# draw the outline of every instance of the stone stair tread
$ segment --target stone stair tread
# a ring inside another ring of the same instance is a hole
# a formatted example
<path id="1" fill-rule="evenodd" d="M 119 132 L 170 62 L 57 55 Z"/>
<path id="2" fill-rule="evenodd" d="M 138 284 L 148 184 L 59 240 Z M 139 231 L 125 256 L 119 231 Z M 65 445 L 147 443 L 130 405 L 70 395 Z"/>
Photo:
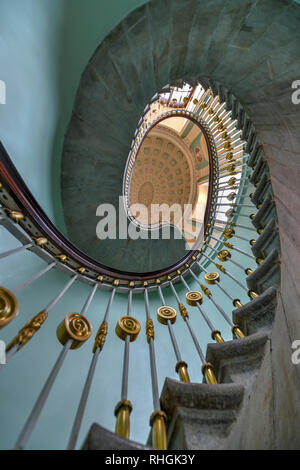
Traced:
<path id="1" fill-rule="evenodd" d="M 89 431 L 82 447 L 82 450 L 150 450 L 150 448 L 134 441 L 127 439 L 116 434 L 104 428 L 96 423 L 94 423 L 91 427 Z"/>
<path id="2" fill-rule="evenodd" d="M 255 215 L 255 216 L 252 221 L 253 225 L 257 228 L 263 227 L 267 224 L 270 219 L 272 216 L 272 219 L 276 218 L 276 213 L 275 206 L 272 195 L 270 192 L 268 195 Z M 266 219 L 269 219 L 267 222 L 266 223 Z"/>
<path id="3" fill-rule="evenodd" d="M 186 408 L 179 408 L 175 411 L 168 429 L 168 450 L 175 450 L 183 449 L 190 450 L 214 450 L 223 448 L 229 435 L 232 425 L 236 419 L 236 411 L 232 410 L 197 410 Z"/>
<path id="4" fill-rule="evenodd" d="M 246 279 L 247 285 L 249 289 L 261 294 L 268 288 L 271 286 L 275 287 L 279 287 L 280 281 L 280 256 L 278 250 L 274 248 L 268 255 L 265 259 L 263 263 L 259 264 L 257 268 Z"/>
<path id="5" fill-rule="evenodd" d="M 277 289 L 274 287 L 270 287 L 257 298 L 252 300 L 241 307 L 232 311 L 234 323 L 238 324 L 245 334 L 251 334 L 260 329 L 270 329 L 272 325 L 274 317 L 274 314 L 277 302 Z"/>
<path id="6" fill-rule="evenodd" d="M 276 221 L 277 220 L 271 219 L 257 239 L 255 243 L 252 247 L 252 251 L 255 257 L 259 257 L 266 258 L 271 251 L 275 248 L 280 248 L 280 243 L 278 235 L 278 229 Z"/>
<path id="7" fill-rule="evenodd" d="M 163 410 L 166 411 L 168 418 L 167 426 L 168 444 L 168 449 L 185 449 L 189 450 L 194 449 L 217 449 L 222 447 L 230 431 L 232 425 L 236 419 L 237 413 L 242 403 L 244 395 L 244 387 L 239 384 L 224 384 L 212 385 L 193 383 L 185 383 L 177 381 L 173 379 L 166 378 L 161 396 L 161 405 Z"/>
<path id="8" fill-rule="evenodd" d="M 161 396 L 161 406 L 168 415 L 172 415 L 176 408 L 183 407 L 193 409 L 205 409 L 214 410 L 235 409 L 240 406 L 244 392 L 244 388 L 242 385 L 230 384 L 225 384 L 211 385 L 195 383 L 184 383 L 170 378 L 166 378 Z"/>
<path id="9" fill-rule="evenodd" d="M 265 332 L 258 332 L 242 339 L 229 341 L 222 343 L 212 343 L 208 344 L 207 349 L 206 358 L 208 362 L 212 363 L 215 374 L 219 383 L 233 383 L 238 382 L 248 388 L 252 385 L 254 377 L 260 368 L 264 356 L 266 343 L 268 340 L 268 334 Z"/>

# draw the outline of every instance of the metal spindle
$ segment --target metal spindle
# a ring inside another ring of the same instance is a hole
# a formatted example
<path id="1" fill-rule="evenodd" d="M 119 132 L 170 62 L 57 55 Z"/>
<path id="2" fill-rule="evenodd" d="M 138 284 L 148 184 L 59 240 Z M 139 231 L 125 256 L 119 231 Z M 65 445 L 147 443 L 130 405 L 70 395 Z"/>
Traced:
<path id="1" fill-rule="evenodd" d="M 89 322 L 82 315 L 74 314 L 70 314 L 75 316 L 77 323 L 85 321 L 84 327 L 88 327 L 89 331 L 84 337 L 77 338 L 77 342 L 73 337 L 67 337 L 65 330 L 62 335 L 62 329 L 63 321 L 58 328 L 59 341 L 63 343 L 63 348 L 41 392 L 25 425 L 19 437 L 15 446 L 15 449 L 23 449 L 31 435 L 51 390 L 57 376 L 63 364 L 69 349 L 77 347 L 90 337 L 91 329 Z M 85 309 L 87 302 L 85 302 L 83 309 Z M 93 287 L 93 293 L 95 293 L 95 289 Z M 89 294 L 90 299 L 91 294 Z"/>
<path id="2" fill-rule="evenodd" d="M 203 309 L 201 308 L 200 303 L 201 302 L 195 302 L 201 314 L 208 326 L 212 333 L 215 331 L 216 331 L 216 329 Z M 189 286 L 185 280 L 182 275 L 180 277 L 181 281 L 184 285 L 186 288 L 188 292 L 192 292 Z M 202 297 L 202 294 L 201 295 Z"/>
<path id="3" fill-rule="evenodd" d="M 47 318 L 48 315 L 51 310 L 62 297 L 71 286 L 77 278 L 78 276 L 77 274 L 72 277 L 64 287 L 45 308 L 34 317 L 20 330 L 18 334 L 8 345 L 6 349 L 6 362 L 28 342 L 33 336 L 32 329 L 36 332 L 42 325 Z M 31 331 L 30 335 L 23 334 L 27 331 Z"/>
<path id="4" fill-rule="evenodd" d="M 54 262 L 48 265 L 30 278 L 24 282 L 14 289 L 12 291 L 14 295 L 15 295 L 34 281 L 41 277 L 43 275 L 50 270 L 55 266 L 56 266 L 56 262 Z"/>
<path id="5" fill-rule="evenodd" d="M 148 289 L 145 287 L 144 293 L 146 317 L 146 329 L 147 341 L 149 345 L 150 365 L 151 375 L 152 391 L 154 412 L 151 415 L 150 420 L 150 424 L 152 427 L 152 443 L 155 449 L 166 450 L 167 448 L 166 424 L 167 418 L 166 414 L 161 410 L 160 403 L 157 372 L 154 343 L 154 329 L 153 322 L 151 318 L 149 302 Z"/>
<path id="6" fill-rule="evenodd" d="M 216 226 L 214 226 L 213 229 L 223 233 L 222 234 L 226 237 L 224 238 L 230 238 L 234 236 L 236 238 L 240 239 L 249 243 L 249 239 L 246 238 L 239 235 L 236 235 L 233 229 L 229 229 L 230 231 L 230 236 L 225 236 L 224 231 L 225 230 Z M 228 230 L 227 228 L 226 230 Z"/>
<path id="7" fill-rule="evenodd" d="M 177 301 L 179 309 L 183 319 L 187 326 L 200 359 L 202 364 L 202 373 L 206 379 L 208 384 L 217 384 L 217 381 L 213 371 L 211 363 L 206 362 L 205 357 L 202 350 L 194 331 L 191 324 L 189 320 L 189 316 L 187 311 L 183 304 L 181 303 L 178 295 L 174 286 L 172 282 L 170 282 L 170 286 Z"/>
<path id="8" fill-rule="evenodd" d="M 244 229 L 245 229 L 256 232 L 258 231 L 255 228 L 246 226 L 239 224 L 234 223 L 214 218 L 214 222 L 226 225 L 229 225 L 234 227 L 238 227 Z"/>
<path id="9" fill-rule="evenodd" d="M 33 242 L 31 243 L 29 243 L 20 247 L 15 248 L 2 253 L 0 253 L 0 259 L 13 255 L 13 254 L 21 252 L 33 246 L 34 245 Z"/>
<path id="10" fill-rule="evenodd" d="M 130 343 L 136 339 L 140 331 L 140 325 L 138 321 L 131 316 L 132 304 L 132 289 L 130 289 L 128 293 L 128 302 L 127 315 L 119 319 L 116 329 L 116 333 L 120 339 L 122 339 L 125 343 L 124 349 L 122 378 L 121 399 L 115 407 L 116 424 L 115 433 L 128 439 L 130 434 L 130 414 L 132 410 L 132 405 L 128 398 L 128 383 L 129 361 Z"/>
<path id="11" fill-rule="evenodd" d="M 232 249 L 239 252 L 239 253 L 243 254 L 248 257 L 252 259 L 254 258 L 253 254 L 245 252 L 245 251 L 240 249 L 229 243 L 216 238 L 212 234 L 210 238 L 211 238 L 217 241 L 217 242 L 221 242 L 222 244 L 228 248 Z"/>
<path id="12" fill-rule="evenodd" d="M 229 251 L 228 250 L 224 250 L 227 252 L 226 257 L 222 258 L 222 261 L 226 261 L 227 260 L 234 264 L 240 268 L 244 271 L 246 271 L 245 270 L 244 266 L 241 265 L 235 261 L 231 259 L 231 255 Z M 207 247 L 211 248 L 210 249 L 218 254 L 220 253 L 213 247 L 208 243 L 207 242 Z M 222 243 L 223 243 L 222 240 L 217 240 L 220 241 Z"/>
<path id="13" fill-rule="evenodd" d="M 100 353 L 103 349 L 106 338 L 107 332 L 107 324 L 116 289 L 114 287 L 111 292 L 111 293 L 104 317 L 100 327 L 97 333 L 94 345 L 93 352 L 93 356 L 88 373 L 81 397 L 77 410 L 69 441 L 67 448 L 67 450 L 71 450 L 75 449 L 79 433 L 87 402 L 90 390 L 92 384 L 97 363 Z"/>
<path id="14" fill-rule="evenodd" d="M 165 300 L 160 286 L 158 284 L 158 291 L 161 299 L 162 305 L 158 310 L 158 320 L 163 324 L 167 324 L 169 333 L 177 361 L 176 367 L 175 369 L 179 376 L 181 381 L 186 382 L 190 382 L 189 375 L 187 369 L 187 364 L 182 360 L 178 345 L 175 336 L 172 325 L 176 320 L 176 311 L 171 307 L 166 306 Z"/>
<path id="15" fill-rule="evenodd" d="M 219 304 L 215 302 L 210 292 L 207 288 L 204 289 L 202 288 L 206 286 L 203 286 L 198 278 L 194 272 L 190 269 L 189 270 L 190 272 L 196 281 L 207 296 L 214 304 L 228 324 L 232 327 L 234 326 L 233 322 L 232 321 Z"/>

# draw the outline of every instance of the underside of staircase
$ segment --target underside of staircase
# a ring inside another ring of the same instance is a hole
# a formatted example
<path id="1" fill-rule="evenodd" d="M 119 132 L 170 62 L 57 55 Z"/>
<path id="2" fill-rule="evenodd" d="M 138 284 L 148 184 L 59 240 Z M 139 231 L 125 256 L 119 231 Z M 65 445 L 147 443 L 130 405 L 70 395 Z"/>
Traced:
<path id="1" fill-rule="evenodd" d="M 254 256 L 263 260 L 247 279 L 248 287 L 261 294 L 258 298 L 233 311 L 233 319 L 248 336 L 243 340 L 208 345 L 206 359 L 214 365 L 219 385 L 185 384 L 166 378 L 161 397 L 161 405 L 168 415 L 168 449 L 296 449 L 300 447 L 300 369 L 291 362 L 291 341 L 300 337 L 299 300 L 300 251 L 299 232 L 300 120 L 298 108 L 291 103 L 290 90 L 292 81 L 300 76 L 299 48 L 300 38 L 300 8 L 294 1 L 200 1 L 154 0 L 130 14 L 99 46 L 83 74 L 64 147 L 62 187 L 65 211 L 75 201 L 68 182 L 71 167 L 84 147 L 88 150 L 84 164 L 90 165 L 89 146 L 98 151 L 107 179 L 101 190 L 116 205 L 114 187 L 121 187 L 120 179 L 134 131 L 147 103 L 156 92 L 166 85 L 180 85 L 184 79 L 192 85 L 199 81 L 223 99 L 242 130 L 250 157 L 249 164 L 254 170 L 250 181 L 256 186 L 251 200 L 259 209 L 253 220 L 254 227 L 264 229 L 252 249 Z M 123 439 L 94 424 L 84 444 L 85 449 L 112 448 L 141 449 L 140 445 Z M 112 167 L 107 166 L 105 159 L 113 145 L 118 150 L 121 159 Z M 69 220 L 69 229 L 76 240 L 77 235 Z M 151 448 L 151 436 L 147 445 Z"/>

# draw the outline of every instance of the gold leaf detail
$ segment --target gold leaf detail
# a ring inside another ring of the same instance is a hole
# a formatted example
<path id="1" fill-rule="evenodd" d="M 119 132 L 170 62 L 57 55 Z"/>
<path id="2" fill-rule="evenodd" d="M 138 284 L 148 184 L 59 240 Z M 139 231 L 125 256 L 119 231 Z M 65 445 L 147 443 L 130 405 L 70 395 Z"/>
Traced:
<path id="1" fill-rule="evenodd" d="M 97 349 L 97 348 L 103 349 L 105 343 L 108 330 L 108 323 L 105 321 L 103 321 L 100 326 L 96 335 L 94 344 L 93 348 L 93 352 L 94 354 Z"/>

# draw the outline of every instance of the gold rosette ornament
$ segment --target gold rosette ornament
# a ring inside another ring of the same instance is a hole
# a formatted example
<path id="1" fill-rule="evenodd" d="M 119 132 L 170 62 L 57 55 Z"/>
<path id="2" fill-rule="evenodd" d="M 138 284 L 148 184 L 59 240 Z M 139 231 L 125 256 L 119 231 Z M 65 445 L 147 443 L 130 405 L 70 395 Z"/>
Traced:
<path id="1" fill-rule="evenodd" d="M 19 307 L 18 302 L 14 294 L 10 291 L 4 287 L 0 286 L 0 330 L 13 320 L 19 312 Z"/>
<path id="2" fill-rule="evenodd" d="M 198 304 L 196 303 L 202 304 L 203 298 L 202 294 L 200 292 L 196 291 L 191 291 L 186 294 L 186 300 L 189 306 L 195 306 Z"/>
<path id="3" fill-rule="evenodd" d="M 175 309 L 171 307 L 167 306 L 162 306 L 157 309 L 157 317 L 158 321 L 162 324 L 167 325 L 169 320 L 173 325 L 175 323 L 177 314 Z"/>
<path id="4" fill-rule="evenodd" d="M 210 273 L 206 273 L 204 277 L 205 277 L 206 282 L 209 284 L 214 284 L 214 283 L 219 281 L 220 279 L 220 277 L 218 273 L 216 272 L 208 272 Z"/>
<path id="5" fill-rule="evenodd" d="M 90 338 L 92 332 L 92 328 L 90 323 L 87 318 L 82 315 L 78 313 L 69 313 L 65 318 L 59 325 L 57 329 L 57 337 L 61 344 L 64 346 L 69 339 L 73 339 L 71 349 L 77 349 L 82 346 L 84 342 Z"/>
<path id="6" fill-rule="evenodd" d="M 129 316 L 123 316 L 118 320 L 115 331 L 117 335 L 120 339 L 125 340 L 128 335 L 130 336 L 130 342 L 132 342 L 136 340 L 140 331 L 141 327 L 139 322 L 133 317 Z"/>
<path id="7" fill-rule="evenodd" d="M 13 346 L 18 345 L 18 351 L 30 340 L 41 327 L 47 318 L 49 314 L 45 311 L 47 310 L 43 310 L 40 312 L 30 320 L 26 324 L 19 332 L 15 338 L 11 341 L 7 347 L 7 351 L 11 349 Z"/>
<path id="8" fill-rule="evenodd" d="M 234 209 L 231 209 L 227 210 L 225 214 L 227 218 L 229 218 L 233 217 L 234 213 Z"/>
<path id="9" fill-rule="evenodd" d="M 218 259 L 223 262 L 227 260 L 229 258 L 231 258 L 231 254 L 229 250 L 224 249 L 220 251 L 217 255 Z"/>
<path id="10" fill-rule="evenodd" d="M 238 180 L 234 177 L 231 177 L 227 182 L 228 186 L 234 186 L 237 181 Z"/>
<path id="11" fill-rule="evenodd" d="M 235 199 L 236 195 L 236 193 L 232 192 L 228 194 L 227 198 L 229 201 L 233 201 Z"/>
<path id="12" fill-rule="evenodd" d="M 227 239 L 232 238 L 235 233 L 234 229 L 230 228 L 226 228 L 223 233 L 223 236 Z"/>

